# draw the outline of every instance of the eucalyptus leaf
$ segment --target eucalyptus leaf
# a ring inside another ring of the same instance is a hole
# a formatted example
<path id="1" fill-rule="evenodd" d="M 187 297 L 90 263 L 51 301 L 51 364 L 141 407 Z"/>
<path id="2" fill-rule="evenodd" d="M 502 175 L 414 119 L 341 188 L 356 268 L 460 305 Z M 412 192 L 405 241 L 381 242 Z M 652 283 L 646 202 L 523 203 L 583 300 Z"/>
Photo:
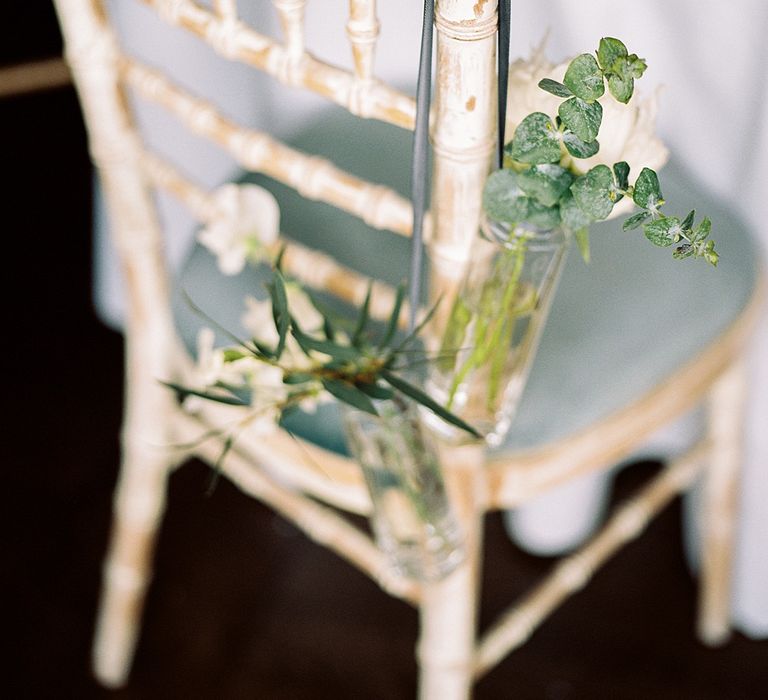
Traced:
<path id="1" fill-rule="evenodd" d="M 688 232 L 692 229 L 695 217 L 695 210 L 691 210 L 682 222 L 681 227 L 684 231 Z"/>
<path id="2" fill-rule="evenodd" d="M 600 39 L 597 55 L 598 61 L 603 70 L 607 72 L 611 71 L 617 60 L 628 56 L 628 51 L 624 43 L 618 39 L 610 37 L 605 37 Z"/>
<path id="3" fill-rule="evenodd" d="M 569 88 L 557 81 L 548 78 L 544 78 L 538 82 L 538 87 L 549 93 L 562 98 L 567 98 L 572 96 L 573 94 Z"/>
<path id="4" fill-rule="evenodd" d="M 486 182 L 483 192 L 483 206 L 488 216 L 498 221 L 512 223 L 526 220 L 528 215 L 530 200 L 525 194 L 519 183 L 517 174 L 513 171 L 508 169 L 502 169 L 491 173 Z"/>
<path id="5" fill-rule="evenodd" d="M 613 177 L 609 167 L 601 164 L 594 167 L 584 175 L 577 178 L 571 186 L 571 191 L 577 204 L 583 211 L 596 220 L 605 219 L 610 213 L 614 204 L 610 196 L 610 189 L 613 183 Z"/>
<path id="6" fill-rule="evenodd" d="M 650 212 L 644 210 L 639 212 L 638 212 L 626 219 L 623 224 L 622 229 L 626 231 L 632 230 L 637 228 L 647 221 L 652 216 Z"/>
<path id="7" fill-rule="evenodd" d="M 695 241 L 704 241 L 709 237 L 711 230 L 712 223 L 708 217 L 705 217 L 696 229 L 691 237 Z"/>
<path id="8" fill-rule="evenodd" d="M 629 179 L 630 165 L 625 161 L 621 161 L 614 164 L 613 168 L 616 184 L 619 189 L 626 191 L 629 186 Z"/>
<path id="9" fill-rule="evenodd" d="M 625 104 L 629 102 L 634 92 L 634 81 L 633 77 L 629 76 L 624 77 L 617 74 L 612 74 L 608 76 L 608 86 L 611 94 L 618 102 Z"/>
<path id="10" fill-rule="evenodd" d="M 373 415 L 379 415 L 375 407 L 369 396 L 355 386 L 347 382 L 336 379 L 322 379 L 322 386 L 332 395 L 341 401 L 355 408 Z"/>
<path id="11" fill-rule="evenodd" d="M 605 88 L 602 72 L 595 58 L 590 54 L 585 53 L 578 56 L 572 60 L 566 71 L 563 82 L 572 92 L 576 96 L 590 102 L 599 98 L 604 94 Z"/>
<path id="12" fill-rule="evenodd" d="M 558 206 L 549 207 L 532 200 L 529 210 L 527 222 L 538 228 L 545 230 L 550 230 L 556 227 L 560 224 L 560 211 Z"/>
<path id="13" fill-rule="evenodd" d="M 543 205 L 550 207 L 556 204 L 564 191 L 568 189 L 574 178 L 568 171 L 558 165 L 552 164 L 539 164 L 517 174 L 517 179 L 520 187 L 525 194 L 533 198 Z"/>
<path id="14" fill-rule="evenodd" d="M 566 130 L 563 135 L 563 142 L 568 152 L 574 157 L 582 159 L 591 157 L 598 152 L 600 146 L 598 141 L 585 142 L 579 138 L 576 134 L 569 130 Z"/>
<path id="15" fill-rule="evenodd" d="M 663 198 L 657 174 L 651 168 L 643 168 L 634 185 L 633 201 L 640 207 L 646 209 L 651 209 L 656 207 L 662 202 Z"/>
<path id="16" fill-rule="evenodd" d="M 684 259 L 693 256 L 695 252 L 693 246 L 688 243 L 684 243 L 683 245 L 679 246 L 674 250 L 673 255 L 674 259 Z"/>
<path id="17" fill-rule="evenodd" d="M 662 247 L 667 247 L 675 243 L 678 238 L 680 230 L 680 220 L 675 217 L 663 217 L 643 226 L 645 237 L 655 245 Z"/>
<path id="18" fill-rule="evenodd" d="M 595 220 L 590 216 L 577 205 L 573 196 L 572 192 L 568 191 L 562 197 L 560 203 L 560 209 L 561 221 L 565 229 L 575 234 L 578 230 L 589 226 Z"/>
<path id="19" fill-rule="evenodd" d="M 599 102 L 589 103 L 578 97 L 573 97 L 561 103 L 559 107 L 558 114 L 564 125 L 583 141 L 588 143 L 595 140 L 599 132 L 603 114 L 603 109 Z"/>
<path id="20" fill-rule="evenodd" d="M 511 155 L 514 160 L 523 163 L 537 164 L 544 163 L 557 163 L 561 157 L 561 151 L 558 133 L 551 119 L 545 114 L 541 112 L 534 112 L 523 119 L 516 129 L 511 144 Z"/>

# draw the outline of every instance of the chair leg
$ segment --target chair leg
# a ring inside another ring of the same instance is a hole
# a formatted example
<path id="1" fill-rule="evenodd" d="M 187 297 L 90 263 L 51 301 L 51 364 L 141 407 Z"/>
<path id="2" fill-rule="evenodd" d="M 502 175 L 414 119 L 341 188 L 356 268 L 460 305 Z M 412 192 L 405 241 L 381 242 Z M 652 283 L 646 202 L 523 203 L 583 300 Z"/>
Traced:
<path id="1" fill-rule="evenodd" d="M 745 368 L 742 362 L 737 362 L 726 371 L 713 387 L 708 398 L 708 433 L 711 443 L 710 460 L 704 475 L 701 521 L 702 554 L 701 559 L 698 634 L 703 643 L 713 646 L 725 643 L 730 635 L 730 607 L 733 543 L 736 524 L 739 470 L 742 460 L 743 427 L 746 392 Z"/>
<path id="2" fill-rule="evenodd" d="M 476 619 L 479 590 L 479 576 L 482 547 L 482 512 L 478 507 L 481 473 L 468 465 L 467 457 L 482 468 L 483 450 L 475 446 L 454 448 L 449 460 L 462 459 L 464 467 L 446 475 L 450 478 L 449 489 L 452 493 L 457 515 L 464 529 L 466 556 L 461 565 L 444 580 L 423 585 L 420 609 L 421 634 L 418 647 L 419 675 L 419 700 L 465 700 L 470 697 L 473 682 L 476 639 Z"/>
<path id="3" fill-rule="evenodd" d="M 150 578 L 155 539 L 165 505 L 168 474 L 172 466 L 167 450 L 144 446 L 127 431 L 124 438 L 123 461 L 115 498 L 111 540 L 105 563 L 103 585 L 93 650 L 93 669 L 98 680 L 108 687 L 119 687 L 126 682 L 138 637 L 145 594 Z"/>

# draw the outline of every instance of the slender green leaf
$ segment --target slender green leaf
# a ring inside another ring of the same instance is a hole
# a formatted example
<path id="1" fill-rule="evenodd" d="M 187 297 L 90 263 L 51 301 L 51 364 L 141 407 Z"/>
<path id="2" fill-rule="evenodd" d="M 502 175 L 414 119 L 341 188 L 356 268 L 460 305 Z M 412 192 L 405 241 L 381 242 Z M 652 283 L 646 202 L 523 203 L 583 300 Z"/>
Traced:
<path id="1" fill-rule="evenodd" d="M 572 92 L 576 96 L 587 101 L 593 101 L 604 95 L 605 87 L 602 73 L 597 62 L 593 56 L 585 53 L 578 56 L 571 61 L 565 74 L 563 82 Z"/>
<path id="2" fill-rule="evenodd" d="M 366 295 L 358 315 L 356 326 L 351 341 L 352 345 L 356 347 L 360 347 L 369 319 L 369 311 L 373 282 L 371 279 L 368 284 Z"/>
<path id="3" fill-rule="evenodd" d="M 303 332 L 294 319 L 291 325 L 291 333 L 304 352 L 308 354 L 312 351 L 319 352 L 330 356 L 333 358 L 344 361 L 353 361 L 360 358 L 360 351 L 355 347 L 341 345 L 332 341 L 317 339 Z"/>
<path id="4" fill-rule="evenodd" d="M 189 396 L 194 396 L 220 403 L 228 405 L 241 406 L 250 405 L 238 397 L 198 390 L 186 387 L 170 382 L 160 382 L 175 392 L 179 401 L 182 401 Z"/>
<path id="5" fill-rule="evenodd" d="M 427 408 L 447 422 L 469 433 L 478 438 L 484 437 L 477 430 L 457 416 L 452 413 L 439 404 L 426 393 L 390 372 L 384 371 L 381 377 L 394 388 Z"/>
<path id="6" fill-rule="evenodd" d="M 397 331 L 402 306 L 406 291 L 406 285 L 402 281 L 397 287 L 395 299 L 393 306 L 385 332 L 378 346 L 382 348 L 389 346 Z"/>
<path id="7" fill-rule="evenodd" d="M 362 391 L 350 383 L 335 379 L 323 379 L 322 382 L 324 388 L 332 395 L 341 401 L 355 408 L 374 415 L 379 415 L 370 398 Z"/>
<path id="8" fill-rule="evenodd" d="M 603 115 L 603 109 L 599 102 L 587 102 L 578 97 L 573 97 L 560 104 L 558 112 L 563 124 L 581 140 L 587 143 L 592 142 L 597 138 Z"/>
<path id="9" fill-rule="evenodd" d="M 355 386 L 361 391 L 371 398 L 381 400 L 387 400 L 392 398 L 394 394 L 392 390 L 377 383 L 357 383 Z"/>
<path id="10" fill-rule="evenodd" d="M 243 358 L 251 356 L 251 354 L 242 351 L 236 348 L 225 348 L 223 351 L 223 361 L 226 363 L 234 362 Z"/>
<path id="11" fill-rule="evenodd" d="M 286 385 L 292 385 L 301 384 L 315 379 L 314 375 L 310 373 L 298 371 L 294 371 L 289 373 L 284 374 L 283 381 Z"/>
<path id="12" fill-rule="evenodd" d="M 511 144 L 511 155 L 514 160 L 523 163 L 537 164 L 542 163 L 557 163 L 561 157 L 561 151 L 558 133 L 551 119 L 545 114 L 541 112 L 535 112 L 525 117 L 516 128 Z"/>
<path id="13" fill-rule="evenodd" d="M 290 326 L 291 320 L 283 275 L 278 269 L 275 269 L 272 282 L 267 287 L 272 303 L 272 312 L 276 330 L 277 330 L 279 339 L 275 352 L 277 359 L 281 356 L 285 346 L 287 336 Z"/>

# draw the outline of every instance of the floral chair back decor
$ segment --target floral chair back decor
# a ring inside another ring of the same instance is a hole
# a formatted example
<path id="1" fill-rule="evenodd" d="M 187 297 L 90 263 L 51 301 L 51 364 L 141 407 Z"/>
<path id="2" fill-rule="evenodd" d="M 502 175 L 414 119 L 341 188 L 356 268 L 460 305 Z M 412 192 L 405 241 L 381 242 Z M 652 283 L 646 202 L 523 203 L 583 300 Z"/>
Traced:
<path id="1" fill-rule="evenodd" d="M 338 105 L 286 143 L 233 122 L 164 73 L 122 52 L 100 0 L 56 0 L 96 162 L 108 196 L 129 298 L 123 460 L 94 654 L 96 673 L 109 686 L 125 683 L 138 634 L 140 613 L 170 472 L 191 455 L 204 457 L 221 473 L 421 612 L 420 695 L 438 700 L 467 697 L 474 681 L 525 640 L 549 614 L 676 495 L 704 477 L 706 510 L 699 630 L 703 639 L 714 644 L 727 638 L 729 553 L 744 381 L 740 358 L 761 291 L 749 238 L 730 214 L 671 167 L 662 187 L 655 171 L 666 155 L 654 137 L 641 141 L 654 104 L 627 105 L 646 64 L 614 38 L 542 76 L 543 58 L 512 66 L 510 100 L 495 100 L 506 84 L 509 3 L 459 1 L 427 2 L 417 100 L 372 77 L 377 28 L 375 0 L 351 0 L 347 27 L 355 65 L 351 72 L 323 62 L 304 49 L 302 0 L 273 0 L 284 31 L 282 44 L 241 21 L 235 1 L 142 0 L 164 20 L 192 33 L 231 60 L 242 61 L 291 86 L 314 91 Z M 707 434 L 615 513 L 591 542 L 556 565 L 552 574 L 480 636 L 476 629 L 483 514 L 515 506 L 581 474 L 609 469 L 657 429 L 702 401 L 713 417 Z M 134 124 L 127 98 L 156 102 L 188 129 L 231 153 L 246 175 L 209 193 L 145 146 Z M 203 226 L 182 273 L 170 283 L 151 189 L 169 190 L 194 212 Z M 437 66 L 431 125 L 433 167 L 426 173 L 433 19 L 436 32 Z M 617 105 L 636 137 L 622 153 L 609 128 Z M 421 296 L 421 230 L 429 257 L 429 299 Z M 337 510 L 370 515 L 373 537 L 352 525 Z M 529 86 L 550 101 L 540 108 L 519 105 Z M 594 223 L 637 207 L 623 225 Z M 431 173 L 431 213 L 424 219 L 426 182 Z M 573 238 L 590 268 L 566 250 Z M 719 262 L 709 228 L 715 229 L 723 260 Z M 692 205 L 706 205 L 707 217 L 696 219 Z M 675 248 L 669 259 L 648 243 Z M 409 162 L 415 166 L 408 203 Z"/>

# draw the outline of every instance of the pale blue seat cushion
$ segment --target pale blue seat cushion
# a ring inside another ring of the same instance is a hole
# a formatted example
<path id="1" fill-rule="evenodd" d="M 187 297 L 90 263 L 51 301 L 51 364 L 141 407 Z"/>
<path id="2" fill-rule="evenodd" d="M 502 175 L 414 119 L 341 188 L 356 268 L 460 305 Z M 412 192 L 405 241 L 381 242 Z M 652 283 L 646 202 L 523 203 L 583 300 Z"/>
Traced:
<path id="1" fill-rule="evenodd" d="M 635 400 L 674 373 L 688 359 L 717 338 L 744 307 L 756 282 L 756 247 L 744 226 L 722 203 L 696 189 L 688 175 L 673 163 L 659 173 L 669 212 L 684 216 L 693 206 L 711 218 L 721 260 L 716 270 L 701 260 L 672 260 L 671 250 L 653 247 L 639 231 L 622 232 L 621 218 L 592 227 L 592 263 L 586 266 L 575 251 L 571 251 L 514 425 L 501 450 L 527 449 L 574 434 Z M 282 231 L 290 237 L 333 254 L 342 263 L 394 284 L 403 279 L 408 271 L 409 240 L 395 234 L 372 230 L 358 219 L 325 204 L 305 200 L 290 189 L 263 177 L 249 176 L 245 179 L 267 186 L 281 202 Z M 395 127 L 356 119 L 339 110 L 319 121 L 293 142 L 299 149 L 327 157 L 359 177 L 388 185 L 408 196 L 411 135 Z M 198 244 L 192 251 L 178 283 L 206 312 L 226 327 L 239 332 L 245 294 L 263 296 L 263 272 L 248 270 L 233 279 L 220 275 L 214 258 Z M 320 419 L 303 419 L 293 426 L 297 432 L 334 450 L 345 451 L 336 408 L 326 408 Z M 198 327 L 207 324 L 176 298 L 176 313 L 183 338 L 192 349 Z"/>

